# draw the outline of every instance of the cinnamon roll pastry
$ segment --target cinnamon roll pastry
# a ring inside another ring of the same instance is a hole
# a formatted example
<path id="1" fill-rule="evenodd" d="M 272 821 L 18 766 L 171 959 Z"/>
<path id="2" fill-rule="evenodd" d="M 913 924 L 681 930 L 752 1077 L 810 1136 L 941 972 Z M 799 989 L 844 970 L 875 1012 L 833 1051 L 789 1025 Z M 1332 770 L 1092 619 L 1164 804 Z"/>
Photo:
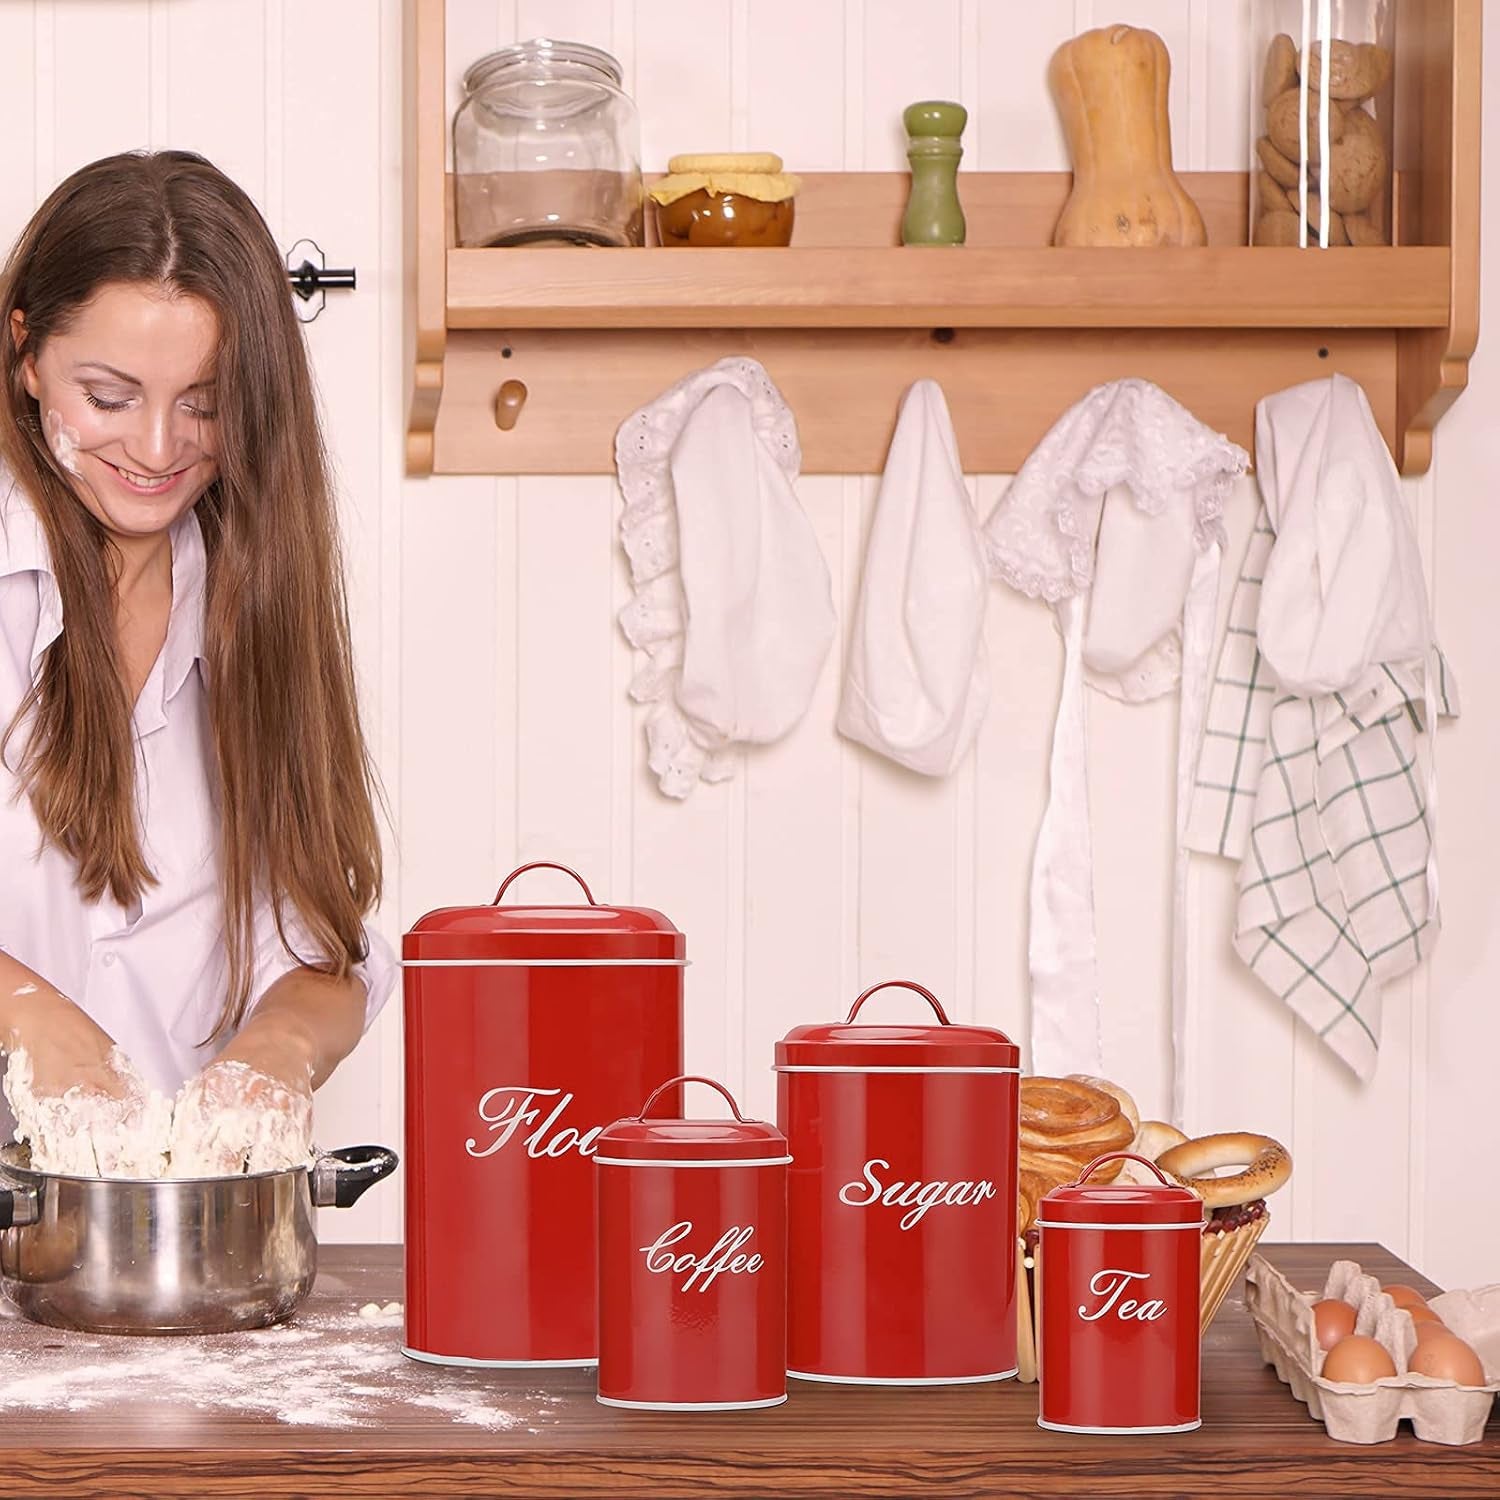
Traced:
<path id="1" fill-rule="evenodd" d="M 1137 1124 L 1114 1093 L 1075 1078 L 1030 1077 L 1020 1080 L 1020 1170 L 1048 1183 L 1044 1192 L 1074 1180 L 1084 1167 L 1101 1155 L 1126 1149 L 1134 1139 Z M 1110 1182 L 1118 1175 L 1119 1163 L 1110 1163 L 1095 1175 L 1098 1182 Z"/>

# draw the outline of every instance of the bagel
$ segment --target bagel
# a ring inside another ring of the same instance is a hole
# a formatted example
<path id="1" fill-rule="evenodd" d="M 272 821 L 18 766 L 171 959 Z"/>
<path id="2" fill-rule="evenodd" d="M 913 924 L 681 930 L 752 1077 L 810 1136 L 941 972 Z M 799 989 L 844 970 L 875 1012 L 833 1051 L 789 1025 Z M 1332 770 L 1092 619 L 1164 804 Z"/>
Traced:
<path id="1" fill-rule="evenodd" d="M 1269 1137 L 1250 1133 L 1221 1133 L 1190 1140 L 1169 1148 L 1156 1159 L 1162 1170 L 1199 1195 L 1210 1210 L 1240 1206 L 1268 1197 L 1286 1184 L 1293 1170 L 1290 1156 L 1282 1145 Z M 1242 1171 L 1228 1177 L 1215 1176 L 1216 1168 L 1241 1165 Z"/>
<path id="2" fill-rule="evenodd" d="M 1134 1140 L 1128 1149 L 1134 1154 L 1155 1162 L 1163 1152 L 1188 1140 L 1184 1133 L 1168 1123 L 1148 1120 L 1141 1123 Z M 1154 1172 L 1136 1162 L 1125 1161 L 1118 1181 L 1145 1186 L 1158 1184 L 1160 1180 Z"/>

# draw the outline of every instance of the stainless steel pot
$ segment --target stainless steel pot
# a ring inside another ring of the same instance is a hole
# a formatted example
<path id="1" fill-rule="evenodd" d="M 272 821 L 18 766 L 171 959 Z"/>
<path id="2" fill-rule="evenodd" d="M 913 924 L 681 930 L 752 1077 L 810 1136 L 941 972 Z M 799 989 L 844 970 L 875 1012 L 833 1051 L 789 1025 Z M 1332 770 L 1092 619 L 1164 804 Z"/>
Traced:
<path id="1" fill-rule="evenodd" d="M 384 1147 L 356 1146 L 323 1154 L 308 1166 L 283 1171 L 209 1179 L 120 1180 L 62 1176 L 30 1170 L 27 1147 L 9 1146 L 0 1151 L 0 1279 L 5 1296 L 27 1317 L 42 1324 L 100 1333 L 197 1334 L 267 1326 L 286 1319 L 311 1291 L 317 1267 L 316 1207 L 350 1207 L 371 1185 L 395 1171 L 397 1155 Z"/>

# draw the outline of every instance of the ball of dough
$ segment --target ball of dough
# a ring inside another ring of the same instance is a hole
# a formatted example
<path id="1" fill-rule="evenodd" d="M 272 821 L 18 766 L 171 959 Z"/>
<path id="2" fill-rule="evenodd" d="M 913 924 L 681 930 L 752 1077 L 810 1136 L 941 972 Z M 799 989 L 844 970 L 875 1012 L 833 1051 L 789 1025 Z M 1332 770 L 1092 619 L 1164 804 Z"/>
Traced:
<path id="1" fill-rule="evenodd" d="M 1265 169 L 1261 169 L 1256 175 L 1257 181 L 1257 202 L 1259 211 L 1264 213 L 1276 210 L 1289 210 L 1292 206 L 1291 198 L 1287 190 Z"/>
<path id="2" fill-rule="evenodd" d="M 1292 37 L 1284 32 L 1273 38 L 1268 50 L 1262 79 L 1262 103 L 1268 105 L 1278 96 L 1297 84 L 1298 51 Z"/>
<path id="3" fill-rule="evenodd" d="M 1261 215 L 1255 227 L 1253 243 L 1258 246 L 1298 246 L 1300 233 L 1300 219 L 1297 213 L 1289 210 L 1275 210 Z"/>
<path id="4" fill-rule="evenodd" d="M 1389 235 L 1380 228 L 1368 214 L 1346 214 L 1344 218 L 1345 229 L 1351 244 L 1357 247 L 1375 247 L 1389 244 Z"/>
<path id="5" fill-rule="evenodd" d="M 1301 155 L 1299 127 L 1302 106 L 1300 91 L 1294 88 L 1284 92 L 1272 102 L 1267 111 L 1267 132 L 1275 148 L 1285 157 L 1295 162 Z M 1307 106 L 1308 160 L 1315 163 L 1321 161 L 1320 116 L 1322 97 L 1310 91 Z M 1335 143 L 1342 139 L 1345 128 L 1345 117 L 1342 111 L 1330 106 L 1328 110 L 1329 143 Z"/>
<path id="6" fill-rule="evenodd" d="M 1320 196 L 1310 192 L 1307 198 L 1308 245 L 1316 245 L 1320 243 L 1322 206 Z M 1329 210 L 1328 246 L 1345 246 L 1350 243 L 1342 216 L 1335 210 Z"/>
<path id="7" fill-rule="evenodd" d="M 1331 148 L 1329 164 L 1329 200 L 1333 209 L 1341 213 L 1356 213 L 1366 211 L 1381 190 L 1389 174 L 1389 156 L 1377 122 L 1364 110 L 1356 107 L 1346 113 L 1343 139 Z"/>
<path id="8" fill-rule="evenodd" d="M 1275 182 L 1286 189 L 1296 189 L 1299 178 L 1299 170 L 1296 160 L 1285 156 L 1279 151 L 1268 137 L 1261 137 L 1257 142 L 1256 148 L 1262 167 Z"/>
<path id="9" fill-rule="evenodd" d="M 1328 93 L 1331 98 L 1350 101 L 1365 99 L 1378 92 L 1389 80 L 1392 68 L 1392 57 L 1390 51 L 1374 43 L 1354 43 L 1336 39 L 1331 44 L 1329 55 L 1329 78 Z M 1322 43 L 1313 43 L 1308 70 L 1309 90 L 1320 90 L 1322 83 Z"/>

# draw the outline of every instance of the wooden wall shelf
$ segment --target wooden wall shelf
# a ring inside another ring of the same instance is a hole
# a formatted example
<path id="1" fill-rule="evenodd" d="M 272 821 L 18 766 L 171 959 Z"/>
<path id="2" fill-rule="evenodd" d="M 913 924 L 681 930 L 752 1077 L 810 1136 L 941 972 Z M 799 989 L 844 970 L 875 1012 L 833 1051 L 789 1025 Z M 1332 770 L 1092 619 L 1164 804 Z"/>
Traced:
<path id="1" fill-rule="evenodd" d="M 732 323 L 743 328 L 1379 328 L 1447 326 L 1451 253 L 1444 247 L 1372 249 L 1353 257 L 1285 249 L 1211 248 L 1138 253 L 1083 249 L 967 247 L 950 251 L 891 248 L 716 250 L 626 249 L 591 253 L 565 249 L 449 250 L 446 313 L 450 329 L 575 328 L 708 328 Z"/>
<path id="2" fill-rule="evenodd" d="M 799 198 L 794 246 L 778 250 L 467 249 L 454 246 L 451 179 L 445 173 L 444 0 L 408 0 L 409 105 L 414 136 L 408 172 L 413 372 L 406 461 L 411 474 L 610 472 L 618 423 L 678 378 L 730 353 L 749 353 L 764 363 L 797 414 L 806 472 L 878 472 L 902 390 L 922 375 L 943 383 L 970 472 L 1013 472 L 1057 415 L 1095 384 L 1129 374 L 1153 379 L 1249 449 L 1255 401 L 1272 390 L 1337 370 L 1361 381 L 1404 473 L 1421 473 L 1430 463 L 1432 426 L 1464 386 L 1478 327 L 1480 0 L 1400 0 L 1397 19 L 1395 247 L 1310 251 L 1247 248 L 1244 173 L 1182 174 L 1210 229 L 1206 250 L 1061 250 L 1047 244 L 1070 183 L 1064 173 L 964 173 L 960 180 L 970 239 L 963 249 L 902 249 L 897 239 L 907 180 L 902 173 L 808 174 Z M 526 386 L 525 404 L 506 430 L 495 421 L 499 386 L 517 380 Z"/>

